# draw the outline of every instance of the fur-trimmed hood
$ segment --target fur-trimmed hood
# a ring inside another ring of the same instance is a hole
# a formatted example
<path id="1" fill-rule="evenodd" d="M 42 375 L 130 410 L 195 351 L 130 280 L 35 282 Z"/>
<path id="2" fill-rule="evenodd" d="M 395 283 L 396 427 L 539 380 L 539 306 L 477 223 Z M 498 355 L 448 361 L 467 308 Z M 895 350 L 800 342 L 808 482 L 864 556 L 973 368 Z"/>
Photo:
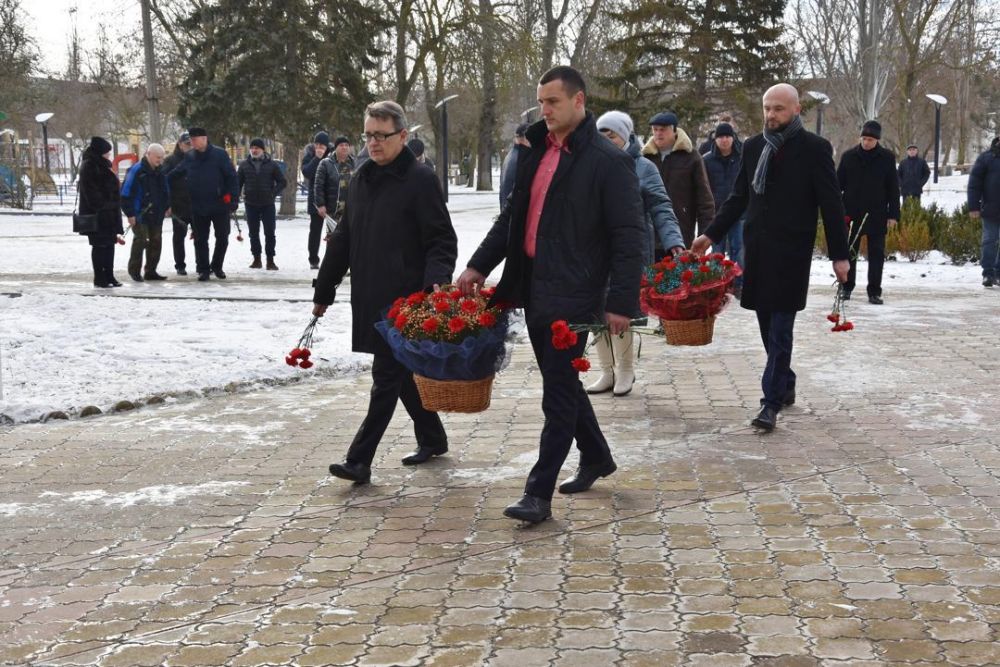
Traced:
<path id="1" fill-rule="evenodd" d="M 694 151 L 693 143 L 685 131 L 681 128 L 677 126 L 676 131 L 677 137 L 673 147 L 672 152 L 686 152 L 690 153 Z M 651 137 L 642 150 L 643 156 L 658 156 L 660 151 L 653 142 Z"/>

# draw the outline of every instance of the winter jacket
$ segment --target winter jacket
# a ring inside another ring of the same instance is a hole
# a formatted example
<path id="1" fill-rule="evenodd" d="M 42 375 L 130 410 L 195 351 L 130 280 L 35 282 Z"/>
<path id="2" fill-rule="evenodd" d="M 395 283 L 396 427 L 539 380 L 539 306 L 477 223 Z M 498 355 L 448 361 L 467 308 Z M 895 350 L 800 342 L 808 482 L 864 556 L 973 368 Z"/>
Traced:
<path id="1" fill-rule="evenodd" d="M 134 217 L 139 224 L 161 225 L 165 214 L 170 207 L 170 194 L 167 179 L 162 168 L 153 168 L 145 157 L 140 162 L 132 166 L 127 173 L 121 192 L 121 210 L 128 219 Z"/>
<path id="2" fill-rule="evenodd" d="M 263 153 L 258 161 L 249 156 L 241 162 L 237 170 L 238 188 L 246 205 L 261 207 L 273 205 L 275 199 L 284 189 L 287 183 L 286 179 L 279 166 L 267 153 Z"/>
<path id="3" fill-rule="evenodd" d="M 206 149 L 203 153 L 193 149 L 188 151 L 182 164 L 175 169 L 183 171 L 186 184 L 190 194 L 193 215 L 208 215 L 214 212 L 227 209 L 235 211 L 238 206 L 239 196 L 239 185 L 235 169 L 229 157 L 223 149 L 209 143 Z M 226 203 L 226 194 L 230 201 Z"/>
<path id="4" fill-rule="evenodd" d="M 654 257 L 654 249 L 658 242 L 661 247 L 667 250 L 684 246 L 682 234 L 670 200 L 656 166 L 641 154 L 638 139 L 633 134 L 624 150 L 633 158 L 640 188 L 645 216 L 648 227 L 647 242 L 645 246 L 644 265 L 652 264 Z"/>
<path id="5" fill-rule="evenodd" d="M 979 211 L 983 218 L 992 221 L 1000 221 L 1000 146 L 995 142 L 993 148 L 981 154 L 977 159 L 970 173 L 967 189 L 969 212 Z"/>
<path id="6" fill-rule="evenodd" d="M 738 149 L 735 141 L 730 156 L 723 156 L 717 146 L 713 143 L 710 150 L 703 155 L 703 160 L 713 196 L 716 212 L 719 210 L 732 191 L 739 169 L 742 143 Z"/>
<path id="7" fill-rule="evenodd" d="M 663 158 L 651 139 L 643 149 L 643 154 L 657 166 L 672 202 L 679 223 L 686 247 L 690 246 L 694 238 L 696 229 L 700 234 L 712 221 L 715 214 L 715 204 L 701 156 L 694 151 L 692 142 L 684 130 L 677 128 L 677 137 L 672 151 Z"/>
<path id="8" fill-rule="evenodd" d="M 715 131 L 714 129 L 708 134 L 708 139 L 700 144 L 698 148 L 698 151 L 703 157 L 708 153 L 716 146 L 715 139 Z M 733 139 L 733 147 L 735 151 L 742 153 L 743 141 L 734 132 Z"/>
<path id="9" fill-rule="evenodd" d="M 605 311 L 632 317 L 639 315 L 638 293 L 647 231 L 634 159 L 597 133 L 595 117 L 588 112 L 583 122 L 569 135 L 545 199 L 536 235 L 536 253 L 532 262 L 523 251 L 532 182 L 547 149 L 548 130 L 543 120 L 531 125 L 526 134 L 533 147 L 519 158 L 514 189 L 509 201 L 467 265 L 486 276 L 503 260 L 507 260 L 493 299 L 527 306 L 526 314 L 529 326 L 547 326 L 559 319 L 577 323 L 603 323 Z"/>
<path id="10" fill-rule="evenodd" d="M 839 188 L 832 158 L 832 147 L 828 141 L 803 129 L 790 138 L 772 158 L 768 170 L 764 194 L 758 194 L 752 187 L 753 177 L 766 142 L 761 134 L 755 135 L 744 142 L 741 165 L 731 195 L 723 204 L 706 234 L 715 244 L 721 241 L 745 213 L 744 237 L 744 280 L 741 303 L 744 308 L 764 312 L 792 312 L 805 309 L 817 226 L 817 210 L 821 213 L 831 260 L 849 259 L 848 240 Z"/>
<path id="11" fill-rule="evenodd" d="M 344 163 L 338 162 L 335 156 L 332 154 L 320 161 L 316 171 L 314 180 L 313 203 L 316 208 L 323 207 L 327 208 L 327 215 L 333 216 L 338 203 L 346 197 L 348 184 L 354 171 L 354 160 L 350 155 Z"/>
<path id="12" fill-rule="evenodd" d="M 373 161 L 367 161 L 354 175 L 349 185 L 343 218 L 331 235 L 314 287 L 314 303 L 330 305 L 334 300 L 337 287 L 350 268 L 351 274 L 352 341 L 354 351 L 390 355 L 389 347 L 373 327 L 396 298 L 451 282 L 457 255 L 457 238 L 436 176 L 417 162 L 411 150 L 405 147 L 391 164 L 381 167 Z"/>
<path id="13" fill-rule="evenodd" d="M 124 233 L 120 207 L 121 201 L 118 178 L 112 170 L 112 164 L 100 154 L 88 150 L 83 153 L 80 166 L 78 187 L 79 197 L 79 205 L 78 210 L 81 215 L 94 214 L 98 216 L 98 231 L 87 235 L 91 246 L 106 246 L 115 244 L 117 235 Z"/>
<path id="14" fill-rule="evenodd" d="M 501 168 L 500 185 L 500 206 L 501 210 L 513 190 L 516 176 L 517 164 L 520 157 L 530 149 L 522 144 L 514 144 L 511 150 L 505 158 Z"/>
<path id="15" fill-rule="evenodd" d="M 907 156 L 899 164 L 897 169 L 902 197 L 921 197 L 924 186 L 927 182 L 931 174 L 930 168 L 925 160 L 918 156 L 911 157 Z"/>
<path id="16" fill-rule="evenodd" d="M 863 233 L 878 236 L 887 234 L 887 219 L 899 220 L 900 212 L 899 182 L 893 152 L 878 145 L 870 151 L 866 151 L 859 145 L 842 153 L 837 173 L 846 215 L 856 221 L 864 220 Z"/>
<path id="17" fill-rule="evenodd" d="M 170 207 L 172 216 L 187 223 L 191 222 L 192 217 L 191 202 L 186 180 L 183 170 L 176 170 L 184 161 L 186 154 L 175 146 L 174 152 L 166 158 L 161 168 L 167 178 L 170 194 Z"/>
<path id="18" fill-rule="evenodd" d="M 301 171 L 307 187 L 307 209 L 310 215 L 318 215 L 314 202 L 314 180 L 320 163 L 326 156 L 331 154 L 333 149 L 328 145 L 326 151 L 321 155 L 316 155 L 314 144 L 310 144 L 306 146 L 301 163 Z"/>

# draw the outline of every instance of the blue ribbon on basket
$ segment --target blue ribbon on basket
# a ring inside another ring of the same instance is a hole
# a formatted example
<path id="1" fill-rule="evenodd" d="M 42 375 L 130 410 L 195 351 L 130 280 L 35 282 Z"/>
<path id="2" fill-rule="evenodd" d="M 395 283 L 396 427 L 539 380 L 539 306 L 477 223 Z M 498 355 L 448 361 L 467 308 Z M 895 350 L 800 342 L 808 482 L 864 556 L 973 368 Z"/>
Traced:
<path id="1" fill-rule="evenodd" d="M 505 312 L 499 317 L 496 325 L 458 343 L 407 339 L 384 318 L 375 324 L 376 329 L 386 341 L 397 361 L 414 373 L 429 378 L 439 380 L 480 380 L 495 374 L 505 366 L 508 354 L 505 342 L 509 325 L 509 313 Z"/>

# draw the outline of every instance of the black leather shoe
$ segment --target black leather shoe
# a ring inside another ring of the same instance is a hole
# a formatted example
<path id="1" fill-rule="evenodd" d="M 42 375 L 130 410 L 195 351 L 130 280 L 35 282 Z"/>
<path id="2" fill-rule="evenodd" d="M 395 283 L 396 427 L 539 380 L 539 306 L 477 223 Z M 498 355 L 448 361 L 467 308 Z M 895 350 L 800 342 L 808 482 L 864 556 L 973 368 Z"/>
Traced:
<path id="1" fill-rule="evenodd" d="M 145 280 L 144 279 L 140 274 L 136 273 L 131 273 L 130 271 L 129 275 L 132 280 L 136 282 L 142 282 Z"/>
<path id="2" fill-rule="evenodd" d="M 782 401 L 782 407 L 788 407 L 794 405 L 796 401 L 796 395 L 794 390 L 786 393 Z M 765 399 L 761 398 L 759 402 L 761 407 L 763 407 L 765 403 Z"/>
<path id="3" fill-rule="evenodd" d="M 369 483 L 371 475 L 371 468 L 361 463 L 345 462 L 341 464 L 331 464 L 329 467 L 330 474 L 339 478 L 351 481 L 357 484 L 365 484 Z"/>
<path id="4" fill-rule="evenodd" d="M 201 282 L 208 281 L 210 278 L 210 273 L 208 272 L 203 272 L 198 274 L 198 281 L 203 281 Z"/>
<path id="5" fill-rule="evenodd" d="M 155 272 L 148 272 L 144 274 L 144 279 L 147 281 L 162 281 L 167 280 L 167 277 L 159 274 Z"/>
<path id="6" fill-rule="evenodd" d="M 120 287 L 124 284 L 119 281 L 113 276 L 108 281 L 110 286 L 113 287 Z"/>
<path id="7" fill-rule="evenodd" d="M 599 478 L 607 477 L 618 469 L 613 459 L 602 463 L 584 466 L 579 466 L 574 476 L 568 479 L 558 486 L 558 492 L 565 494 L 572 494 L 588 490 Z"/>
<path id="8" fill-rule="evenodd" d="M 984 277 L 982 284 L 985 287 L 992 287 L 996 285 L 996 280 L 991 277 Z"/>
<path id="9" fill-rule="evenodd" d="M 226 279 L 227 277 L 225 273 L 222 269 L 217 269 L 219 270 L 213 270 L 214 275 L 219 279 L 222 280 Z"/>
<path id="10" fill-rule="evenodd" d="M 551 518 L 551 502 L 537 497 L 525 494 L 519 501 L 506 507 L 503 513 L 509 518 L 515 519 L 531 523 L 539 523 Z"/>
<path id="11" fill-rule="evenodd" d="M 420 447 L 413 453 L 403 458 L 401 462 L 405 465 L 416 465 L 424 463 L 433 457 L 442 455 L 448 452 L 448 447 L 446 445 L 439 447 Z"/>
<path id="12" fill-rule="evenodd" d="M 768 406 L 764 406 L 755 418 L 751 421 L 751 425 L 762 430 L 770 432 L 775 428 L 777 416 L 775 409 Z"/>
<path id="13" fill-rule="evenodd" d="M 185 268 L 179 268 L 177 269 L 176 270 L 176 274 L 179 276 L 186 276 L 187 272 Z"/>
<path id="14" fill-rule="evenodd" d="M 884 300 L 879 296 L 869 296 L 868 299 L 871 304 L 878 305 L 884 305 Z"/>
<path id="15" fill-rule="evenodd" d="M 112 288 L 113 286 L 111 283 L 107 282 L 94 281 L 93 286 L 99 288 Z"/>

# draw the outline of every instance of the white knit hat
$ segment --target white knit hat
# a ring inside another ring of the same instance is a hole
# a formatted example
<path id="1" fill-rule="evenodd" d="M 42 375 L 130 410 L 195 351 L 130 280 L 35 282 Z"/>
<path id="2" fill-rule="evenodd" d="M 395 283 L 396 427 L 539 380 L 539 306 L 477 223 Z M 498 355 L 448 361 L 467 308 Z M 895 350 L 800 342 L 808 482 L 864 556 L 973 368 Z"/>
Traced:
<path id="1" fill-rule="evenodd" d="M 596 125 L 598 130 L 610 130 L 617 135 L 627 143 L 634 130 L 633 122 L 629 115 L 621 111 L 614 110 L 605 113 L 598 118 Z"/>

